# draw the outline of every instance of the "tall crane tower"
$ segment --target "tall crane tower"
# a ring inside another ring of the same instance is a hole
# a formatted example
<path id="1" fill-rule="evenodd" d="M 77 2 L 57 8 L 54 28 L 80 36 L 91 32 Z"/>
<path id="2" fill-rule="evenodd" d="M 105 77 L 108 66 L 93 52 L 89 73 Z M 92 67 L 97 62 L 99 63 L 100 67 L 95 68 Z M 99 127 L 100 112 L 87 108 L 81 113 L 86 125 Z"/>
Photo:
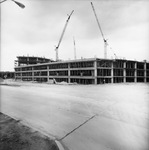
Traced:
<path id="1" fill-rule="evenodd" d="M 58 44 L 55 49 L 56 53 L 56 61 L 59 61 L 58 50 L 59 47 L 63 38 L 65 31 L 71 16 L 73 14 L 74 10 L 69 14 L 71 15 L 68 15 L 68 19 L 67 19 L 63 30 L 59 40 Z"/>
<path id="2" fill-rule="evenodd" d="M 76 49 L 75 38 L 73 37 L 74 50 L 74 58 L 76 61 Z"/>
<path id="3" fill-rule="evenodd" d="M 91 4 L 95 17 L 100 31 L 104 42 L 104 58 L 107 59 L 107 45 L 108 47 L 107 39 L 105 39 L 104 35 L 101 28 L 99 21 L 96 14 L 95 9 L 92 2 L 91 3 Z"/>

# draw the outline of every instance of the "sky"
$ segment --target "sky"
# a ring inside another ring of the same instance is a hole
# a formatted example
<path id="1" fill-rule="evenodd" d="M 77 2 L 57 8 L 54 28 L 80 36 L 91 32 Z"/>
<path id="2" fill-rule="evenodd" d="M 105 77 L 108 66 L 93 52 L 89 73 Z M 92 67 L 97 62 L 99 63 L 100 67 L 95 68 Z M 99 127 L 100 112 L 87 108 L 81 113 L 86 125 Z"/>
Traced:
<path id="1" fill-rule="evenodd" d="M 17 1 L 25 5 L 24 10 L 10 0 L 8 0 L 1 4 L 1 38 L 0 61 L 0 71 L 14 71 L 14 62 L 17 56 L 35 56 L 49 58 L 55 60 L 56 55 L 55 52 L 55 47 L 58 43 L 68 16 L 73 9 L 74 11 L 69 21 L 61 43 L 59 49 L 59 59 L 64 60 L 74 60 L 74 49 L 76 49 L 76 53 L 77 59 L 84 58 L 104 58 L 104 44 L 101 33 L 98 27 L 91 5 L 90 0 L 18 0 Z M 145 60 L 149 61 L 149 0 L 92 0 L 101 27 L 105 38 L 108 40 L 107 56 L 109 59 L 114 58 L 116 53 L 116 58 L 142 61 Z M 73 37 L 75 40 L 75 46 L 74 48 Z"/>

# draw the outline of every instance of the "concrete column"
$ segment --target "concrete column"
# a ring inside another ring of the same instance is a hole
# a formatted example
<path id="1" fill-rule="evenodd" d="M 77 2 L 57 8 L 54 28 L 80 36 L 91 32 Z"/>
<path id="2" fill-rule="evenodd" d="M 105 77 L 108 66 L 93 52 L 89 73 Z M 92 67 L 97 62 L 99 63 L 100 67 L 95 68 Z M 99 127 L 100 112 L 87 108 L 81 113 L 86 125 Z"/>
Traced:
<path id="1" fill-rule="evenodd" d="M 32 81 L 34 81 L 34 70 L 32 66 Z"/>
<path id="2" fill-rule="evenodd" d="M 70 83 L 70 63 L 68 63 L 68 83 Z"/>
<path id="3" fill-rule="evenodd" d="M 20 73 L 21 77 L 21 81 L 22 79 L 22 72 Z"/>
<path id="4" fill-rule="evenodd" d="M 146 79 L 147 78 L 146 73 L 147 71 L 146 66 L 146 62 L 144 62 L 144 82 L 146 83 L 147 82 Z"/>
<path id="5" fill-rule="evenodd" d="M 135 71 L 134 75 L 135 73 L 134 78 L 134 82 L 137 82 L 137 62 L 135 62 Z"/>
<path id="6" fill-rule="evenodd" d="M 111 68 L 111 83 L 113 83 L 113 78 L 114 80 L 113 73 L 113 63 L 112 61 Z"/>
<path id="7" fill-rule="evenodd" d="M 94 76 L 95 80 L 94 78 L 94 84 L 97 84 L 97 60 L 95 60 L 94 63 Z"/>
<path id="8" fill-rule="evenodd" d="M 49 82 L 49 66 L 47 66 L 47 82 Z"/>
<path id="9" fill-rule="evenodd" d="M 22 68 L 20 68 L 20 72 L 19 70 L 20 74 L 20 77 L 22 81 Z"/>
<path id="10" fill-rule="evenodd" d="M 123 81 L 125 84 L 126 80 L 126 62 L 124 62 L 123 67 Z"/>

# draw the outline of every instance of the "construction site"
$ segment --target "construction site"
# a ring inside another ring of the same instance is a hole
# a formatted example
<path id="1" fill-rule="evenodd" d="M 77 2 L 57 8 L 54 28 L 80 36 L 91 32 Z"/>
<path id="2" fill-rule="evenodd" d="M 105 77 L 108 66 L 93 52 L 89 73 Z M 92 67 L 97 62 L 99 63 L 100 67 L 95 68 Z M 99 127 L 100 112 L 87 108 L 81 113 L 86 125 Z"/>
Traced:
<path id="1" fill-rule="evenodd" d="M 58 44 L 55 49 L 56 55 L 56 60 L 54 61 L 50 59 L 46 58 L 35 57 L 25 56 L 18 56 L 16 61 L 15 59 L 15 80 L 29 81 L 57 83 L 62 82 L 72 83 L 85 84 L 102 84 L 106 83 L 139 82 L 149 82 L 149 63 L 145 60 L 141 62 L 134 60 L 119 59 L 114 52 L 115 59 L 108 59 L 107 56 L 107 48 L 109 45 L 106 38 L 105 38 L 98 19 L 96 13 L 95 9 L 92 2 L 91 1 L 91 6 L 101 34 L 103 39 L 104 45 L 104 58 L 87 58 L 77 59 L 76 56 L 75 39 L 74 42 L 74 60 L 69 60 L 69 61 L 59 59 L 58 50 L 62 41 L 66 28 L 71 17 L 74 11 L 74 10 L 71 12 L 67 19 L 61 35 Z"/>
<path id="2" fill-rule="evenodd" d="M 45 63 L 39 64 L 20 66 L 15 67 L 15 79 L 17 80 L 28 81 L 49 82 L 53 83 L 62 82 L 84 84 L 96 84 L 111 83 L 132 82 L 149 82 L 149 65 L 146 61 L 142 62 L 133 61 L 129 60 L 111 59 L 103 59 L 94 58 L 90 59 L 82 59 L 67 61 L 62 61 Z M 25 62 L 28 63 L 30 62 Z"/>
<path id="3" fill-rule="evenodd" d="M 16 10 L 7 2 L 3 13 L 9 14 L 1 20 L 5 22 L 2 26 L 6 30 L 2 42 L 2 54 L 9 56 L 3 58 L 6 68 L 12 65 L 14 72 L 0 71 L 0 91 L 1 95 L 0 112 L 0 150 L 28 150 L 112 150 L 149 150 L 149 88 L 149 66 L 148 49 L 146 39 L 149 38 L 143 35 L 148 31 L 143 29 L 147 26 L 142 26 L 141 21 L 148 24 L 148 18 L 142 18 L 148 10 L 148 3 L 140 0 L 136 2 L 112 1 L 94 1 L 98 9 L 97 13 L 92 2 L 88 1 L 45 1 L 23 1 L 27 9 L 23 12 Z M 101 20 L 101 25 L 97 17 L 98 13 Z M 7 4 L 10 6 L 6 10 Z M 91 13 L 88 9 L 91 8 Z M 11 28 L 6 27 L 11 25 Z M 146 5 L 146 12 L 144 11 Z M 4 38 L 7 37 L 8 41 Z"/>

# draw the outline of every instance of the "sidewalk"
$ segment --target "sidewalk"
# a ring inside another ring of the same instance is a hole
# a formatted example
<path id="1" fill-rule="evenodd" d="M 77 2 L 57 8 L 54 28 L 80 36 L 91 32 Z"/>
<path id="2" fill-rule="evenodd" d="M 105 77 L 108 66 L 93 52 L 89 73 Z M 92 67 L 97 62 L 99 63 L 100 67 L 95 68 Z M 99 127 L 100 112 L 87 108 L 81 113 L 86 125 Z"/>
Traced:
<path id="1" fill-rule="evenodd" d="M 59 150 L 59 149 L 56 144 L 55 141 L 51 140 L 47 137 L 38 132 L 31 129 L 30 128 L 23 125 L 19 122 L 0 112 L 0 146 L 1 150 L 39 150 Z"/>

